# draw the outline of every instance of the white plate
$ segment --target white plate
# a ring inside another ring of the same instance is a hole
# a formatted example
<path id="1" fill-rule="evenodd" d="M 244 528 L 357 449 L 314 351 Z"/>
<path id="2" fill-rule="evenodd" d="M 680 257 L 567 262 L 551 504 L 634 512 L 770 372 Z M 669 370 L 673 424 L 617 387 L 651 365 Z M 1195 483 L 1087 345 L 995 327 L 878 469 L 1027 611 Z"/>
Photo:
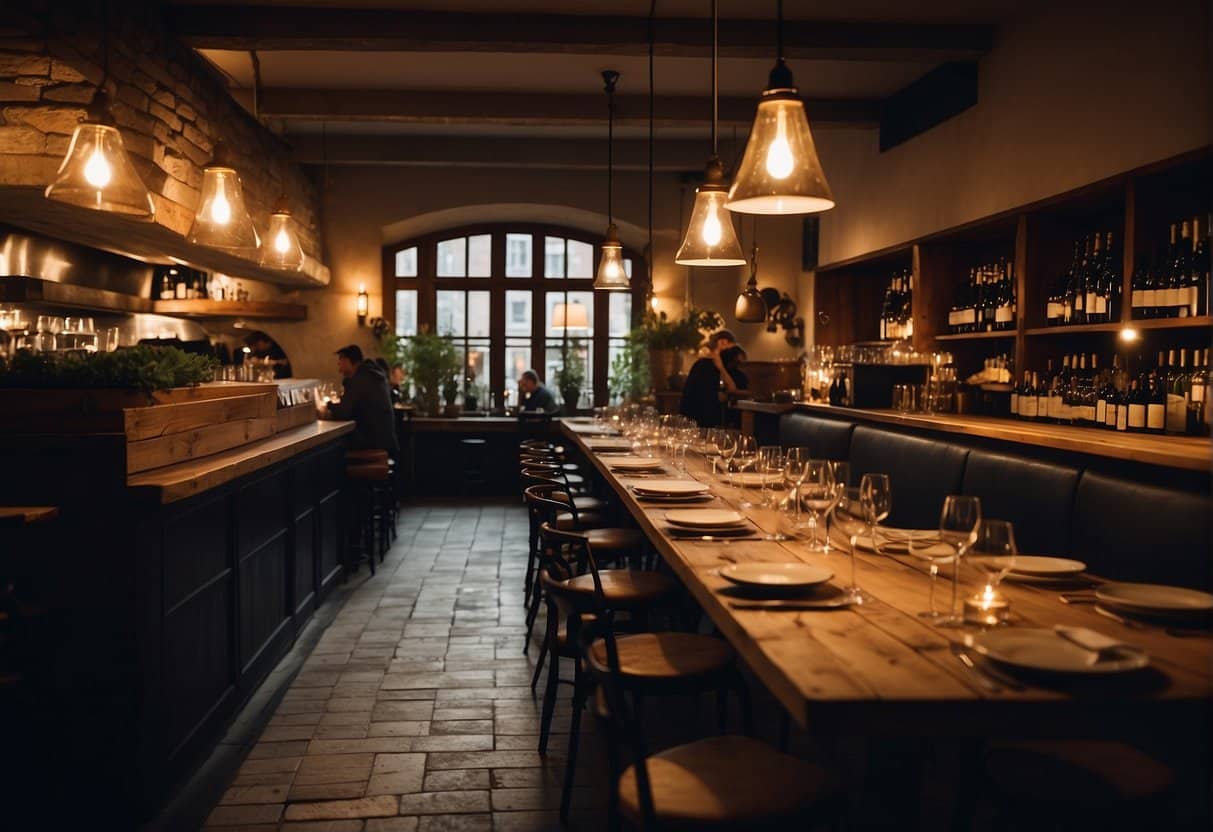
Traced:
<path id="1" fill-rule="evenodd" d="M 1063 558 L 1039 556 L 1021 556 L 1015 557 L 1013 569 L 1009 572 L 1011 576 L 1022 575 L 1040 577 L 1057 577 L 1080 574 L 1088 567 L 1085 563 L 1077 560 Z M 990 558 L 988 562 L 997 563 L 998 558 Z"/>
<path id="2" fill-rule="evenodd" d="M 783 478 L 782 474 L 762 474 L 755 472 L 741 472 L 733 474 L 733 480 L 736 485 L 747 487 L 758 487 L 764 484 L 769 485 L 779 485 L 783 483 Z M 727 474 L 722 478 L 727 482 Z"/>
<path id="3" fill-rule="evenodd" d="M 584 441 L 590 449 L 598 451 L 607 450 L 626 450 L 630 451 L 633 444 L 625 439 L 613 438 L 591 438 Z"/>
<path id="4" fill-rule="evenodd" d="M 733 583 L 748 586 L 788 588 L 804 588 L 818 585 L 828 581 L 834 576 L 830 570 L 798 562 L 776 563 L 750 562 L 752 563 L 733 564 L 720 569 L 720 576 Z"/>
<path id="5" fill-rule="evenodd" d="M 711 529 L 732 528 L 743 526 L 746 522 L 745 516 L 736 511 L 719 509 L 676 509 L 665 512 L 665 519 L 672 525 L 685 528 L 702 529 Z"/>
<path id="6" fill-rule="evenodd" d="M 1144 651 L 1127 648 L 1103 655 L 1085 649 L 1063 638 L 1051 629 L 1009 628 L 990 631 L 969 637 L 967 641 L 976 652 L 997 663 L 1024 670 L 1069 674 L 1102 674 L 1128 672 L 1146 667 L 1150 661 Z"/>
<path id="7" fill-rule="evenodd" d="M 704 494 L 709 491 L 709 487 L 697 481 L 668 479 L 652 479 L 632 487 L 634 492 L 646 496 L 659 496 L 668 497 L 687 496 Z"/>
<path id="8" fill-rule="evenodd" d="M 1138 583 L 1106 583 L 1096 589 L 1095 593 L 1097 600 L 1125 608 L 1149 612 L 1172 613 L 1185 613 L 1189 614 L 1213 612 L 1213 595 L 1188 588 Z"/>
<path id="9" fill-rule="evenodd" d="M 619 456 L 610 458 L 607 463 L 612 469 L 629 470 L 648 470 L 660 468 L 664 465 L 660 459 L 634 456 Z"/>

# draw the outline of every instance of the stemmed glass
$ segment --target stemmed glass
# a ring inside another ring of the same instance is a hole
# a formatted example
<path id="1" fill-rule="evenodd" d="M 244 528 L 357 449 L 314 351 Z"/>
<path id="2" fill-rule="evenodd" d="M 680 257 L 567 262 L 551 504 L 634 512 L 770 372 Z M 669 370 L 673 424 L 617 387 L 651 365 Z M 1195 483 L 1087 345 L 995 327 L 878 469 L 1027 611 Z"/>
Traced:
<path id="1" fill-rule="evenodd" d="M 768 507 L 774 502 L 777 491 L 775 487 L 781 478 L 775 478 L 770 475 L 781 474 L 783 469 L 783 450 L 781 446 L 760 446 L 756 469 L 760 476 L 761 499 L 759 504 L 763 507 Z"/>
<path id="2" fill-rule="evenodd" d="M 945 559 L 953 563 L 951 603 L 946 616 L 930 616 L 938 626 L 963 626 L 963 617 L 956 615 L 958 598 L 960 563 L 968 550 L 976 541 L 981 523 L 981 510 L 979 497 L 950 495 L 945 498 L 940 517 L 939 538 L 943 545 L 951 554 Z M 938 566 L 933 562 L 932 575 L 932 593 Z"/>
<path id="3" fill-rule="evenodd" d="M 687 453 L 691 446 L 695 443 L 698 433 L 698 428 L 693 421 L 686 419 L 682 427 L 680 427 L 678 432 L 679 470 L 685 474 L 687 471 Z"/>
<path id="4" fill-rule="evenodd" d="M 868 526 L 868 532 L 871 538 L 873 552 L 881 553 L 877 536 L 878 527 L 880 522 L 887 518 L 891 510 L 891 483 L 888 475 L 877 473 L 863 474 L 860 486 L 861 496 L 865 510 L 865 516 Z"/>
<path id="5" fill-rule="evenodd" d="M 757 462 L 758 456 L 758 449 L 755 437 L 748 435 L 738 435 L 733 458 L 738 472 L 743 473 Z M 739 488 L 739 508 L 754 508 L 754 503 L 749 500 L 748 493 L 744 488 Z"/>
<path id="6" fill-rule="evenodd" d="M 806 467 L 805 476 L 799 488 L 800 495 L 809 510 L 809 537 L 808 550 L 814 552 L 823 552 L 827 549 L 818 539 L 817 531 L 820 516 L 833 505 L 836 499 L 832 467 L 827 460 L 810 460 Z"/>
<path id="7" fill-rule="evenodd" d="M 731 461 L 737 452 L 739 435 L 733 431 L 721 429 L 717 435 L 717 447 L 726 472 L 728 476 L 730 488 L 734 486 L 734 481 Z"/>
<path id="8" fill-rule="evenodd" d="M 833 473 L 835 492 L 835 507 L 849 486 L 850 478 L 850 469 L 848 461 L 829 461 Z M 828 552 L 836 547 L 831 543 L 830 530 L 836 509 L 833 505 L 826 513 L 826 533 L 824 539 L 824 551 Z"/>
<path id="9" fill-rule="evenodd" d="M 991 602 L 996 595 L 997 588 L 1001 582 L 1015 567 L 1017 556 L 1017 551 L 1012 522 L 995 519 L 983 519 L 967 560 L 984 576 L 984 585 L 981 589 L 979 597 Z"/>
<path id="10" fill-rule="evenodd" d="M 793 528 L 798 528 L 800 519 L 800 496 L 799 489 L 806 476 L 808 464 L 810 460 L 808 448 L 802 447 L 788 448 L 784 458 L 784 482 L 790 489 L 789 499 L 794 508 Z"/>
<path id="11" fill-rule="evenodd" d="M 849 542 L 849 548 L 851 572 L 851 584 L 846 593 L 847 599 L 852 603 L 859 604 L 864 602 L 865 597 L 857 585 L 856 574 L 856 558 L 855 551 L 857 538 L 867 527 L 867 514 L 861 494 L 861 488 L 846 488 L 845 483 L 837 488 L 838 499 L 832 511 L 835 526 L 839 529 Z"/>

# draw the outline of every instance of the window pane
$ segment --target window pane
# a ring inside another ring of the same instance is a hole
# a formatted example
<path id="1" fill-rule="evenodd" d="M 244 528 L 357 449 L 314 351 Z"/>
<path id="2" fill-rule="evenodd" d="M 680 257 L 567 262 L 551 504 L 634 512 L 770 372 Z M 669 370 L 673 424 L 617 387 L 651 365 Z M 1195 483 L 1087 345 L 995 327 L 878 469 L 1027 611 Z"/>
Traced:
<path id="1" fill-rule="evenodd" d="M 532 351 L 530 339 L 510 339 L 506 341 L 505 352 L 505 395 L 502 402 L 507 406 L 518 405 L 519 397 L 517 389 L 517 380 L 525 370 L 532 367 Z"/>
<path id="2" fill-rule="evenodd" d="M 528 234 L 520 234 L 512 233 L 506 235 L 506 277 L 532 277 L 532 236 Z"/>
<path id="3" fill-rule="evenodd" d="M 557 338 L 570 337 L 584 337 L 593 335 L 593 292 L 548 292 L 545 297 L 546 307 L 546 336 Z"/>
<path id="4" fill-rule="evenodd" d="M 528 290 L 506 290 L 505 307 L 505 336 L 530 336 L 532 331 L 532 293 Z"/>
<path id="5" fill-rule="evenodd" d="M 579 358 L 584 375 L 584 379 L 581 386 L 581 393 L 576 406 L 582 408 L 589 407 L 593 399 L 592 381 L 593 377 L 592 357 L 589 340 L 581 338 L 569 339 L 567 346 L 563 350 L 560 342 L 549 342 L 545 351 L 545 362 L 543 376 L 547 385 L 557 399 L 563 401 L 563 394 L 560 390 L 557 373 L 564 365 L 566 358 L 566 352 Z"/>
<path id="6" fill-rule="evenodd" d="M 491 391 L 489 387 L 491 376 L 490 346 L 488 341 L 469 341 L 466 366 L 466 381 L 465 394 L 468 399 L 475 399 L 475 407 L 482 409 L 491 408 Z"/>
<path id="7" fill-rule="evenodd" d="M 467 276 L 472 277 L 491 277 L 491 235 L 484 235 L 475 235 L 468 238 L 468 251 Z"/>
<path id="8" fill-rule="evenodd" d="M 567 278 L 590 278 L 594 277 L 593 268 L 593 248 L 592 244 L 572 240 L 568 240 Z"/>
<path id="9" fill-rule="evenodd" d="M 466 237 L 460 237 L 438 242 L 437 247 L 437 277 L 462 277 L 466 275 Z"/>
<path id="10" fill-rule="evenodd" d="M 613 371 L 617 357 L 626 351 L 626 342 L 617 339 L 613 339 L 608 342 L 608 354 L 607 356 L 610 387 L 614 386 L 616 380 L 612 371 Z M 616 390 L 611 390 L 610 403 L 615 405 L 623 398 Z"/>
<path id="11" fill-rule="evenodd" d="M 411 336 L 417 334 L 417 306 L 418 292 L 414 289 L 396 291 L 395 331 L 398 336 Z"/>
<path id="12" fill-rule="evenodd" d="M 437 290 L 436 295 L 436 333 L 445 336 L 462 336 L 466 335 L 465 302 L 466 292 L 455 290 Z"/>
<path id="13" fill-rule="evenodd" d="M 395 259 L 395 277 L 416 277 L 418 273 L 418 267 L 417 262 L 418 250 L 416 245 L 407 249 L 396 252 Z"/>
<path id="14" fill-rule="evenodd" d="M 630 280 L 632 276 L 632 258 L 624 258 L 623 262 L 624 266 L 624 270 L 626 275 Z"/>
<path id="15" fill-rule="evenodd" d="M 553 237 L 545 237 L 545 259 L 544 276 L 550 278 L 559 278 L 565 276 L 565 238 Z"/>
<path id="16" fill-rule="evenodd" d="M 490 333 L 490 291 L 473 291 L 468 293 L 468 303 L 467 336 L 472 337 L 488 337 Z"/>
<path id="17" fill-rule="evenodd" d="M 608 322 L 608 336 L 619 337 L 627 335 L 632 327 L 631 320 L 632 294 L 624 292 L 613 292 L 609 294 Z"/>

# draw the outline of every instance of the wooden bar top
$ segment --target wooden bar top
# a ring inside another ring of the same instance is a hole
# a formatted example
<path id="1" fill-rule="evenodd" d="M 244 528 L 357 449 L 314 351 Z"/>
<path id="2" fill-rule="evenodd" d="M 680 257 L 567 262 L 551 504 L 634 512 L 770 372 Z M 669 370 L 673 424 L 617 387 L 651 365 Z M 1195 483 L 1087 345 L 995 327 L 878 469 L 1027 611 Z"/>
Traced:
<path id="1" fill-rule="evenodd" d="M 951 641 L 970 631 L 936 629 L 917 615 L 926 608 L 929 584 L 924 567 L 915 561 L 861 552 L 856 556 L 857 584 L 873 598 L 862 605 L 827 611 L 740 610 L 729 605 L 731 587 L 716 571 L 730 563 L 800 561 L 831 569 L 836 587 L 849 583 L 849 557 L 837 549 L 827 555 L 811 553 L 798 541 L 770 541 L 758 538 L 716 543 L 673 538 L 664 532 L 663 514 L 673 505 L 638 501 L 627 485 L 644 481 L 611 472 L 608 457 L 593 454 L 577 432 L 564 430 L 614 491 L 665 561 L 749 667 L 803 727 L 827 733 L 980 736 L 1117 736 L 1147 724 L 1161 731 L 1189 730 L 1207 709 L 1213 689 L 1213 633 L 1175 634 L 1160 627 L 1131 628 L 1100 616 L 1091 605 L 1065 605 L 1058 601 L 1058 590 L 1004 582 L 999 591 L 1011 601 L 1017 625 L 1050 628 L 1057 624 L 1088 627 L 1143 647 L 1151 657 L 1149 669 L 1116 680 L 1082 678 L 1080 685 L 1029 681 L 1020 691 L 1006 685 L 992 691 L 951 653 Z M 737 508 L 738 492 L 713 475 L 702 458 L 689 454 L 686 476 L 709 484 L 716 498 L 708 507 Z M 761 531 L 773 531 L 778 520 L 775 510 L 754 508 L 742 510 Z M 949 591 L 946 566 L 936 591 L 945 599 Z"/>
<path id="2" fill-rule="evenodd" d="M 11 522 L 20 525 L 26 525 L 48 521 L 58 516 L 60 510 L 55 506 L 0 506 L 0 523 Z"/>
<path id="3" fill-rule="evenodd" d="M 740 411 L 759 413 L 773 415 L 780 415 L 795 409 L 796 404 L 789 402 L 763 402 L 747 399 L 742 399 L 733 402 L 731 406 Z"/>
<path id="4" fill-rule="evenodd" d="M 815 403 L 797 403 L 794 408 L 814 415 L 862 423 L 885 424 L 933 432 L 970 435 L 1021 444 L 1193 471 L 1209 471 L 1213 452 L 1210 438 L 1127 433 L 1055 424 L 1039 423 L 976 415 L 905 413 L 889 410 L 872 410 L 838 407 Z"/>
<path id="5" fill-rule="evenodd" d="M 127 482 L 128 488 L 156 490 L 160 503 L 172 503 L 198 494 L 240 477 L 280 462 L 309 449 L 338 439 L 354 430 L 353 421 L 318 421 L 275 434 L 271 437 L 224 452 L 129 476 Z"/>

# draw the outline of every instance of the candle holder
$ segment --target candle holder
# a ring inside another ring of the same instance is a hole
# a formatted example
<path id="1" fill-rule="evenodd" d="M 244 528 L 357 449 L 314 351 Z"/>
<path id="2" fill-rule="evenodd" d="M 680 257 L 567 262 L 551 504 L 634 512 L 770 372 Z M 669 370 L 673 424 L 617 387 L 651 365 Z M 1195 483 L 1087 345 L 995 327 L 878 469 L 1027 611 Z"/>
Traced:
<path id="1" fill-rule="evenodd" d="M 963 609 L 963 616 L 966 623 L 984 626 L 997 626 L 1007 621 L 1010 614 L 1010 601 L 997 593 L 992 586 L 986 585 L 983 591 L 964 600 Z"/>

